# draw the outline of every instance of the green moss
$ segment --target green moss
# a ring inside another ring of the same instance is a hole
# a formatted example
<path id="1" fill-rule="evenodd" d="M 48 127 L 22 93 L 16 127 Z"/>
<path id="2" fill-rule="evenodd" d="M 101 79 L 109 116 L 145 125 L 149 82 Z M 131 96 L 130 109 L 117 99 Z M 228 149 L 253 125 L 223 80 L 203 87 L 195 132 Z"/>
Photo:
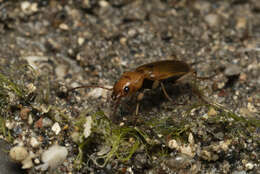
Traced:
<path id="1" fill-rule="evenodd" d="M 5 137 L 7 135 L 6 131 L 5 122 L 4 118 L 0 117 L 0 133 L 4 135 Z"/>
<path id="2" fill-rule="evenodd" d="M 218 118 L 228 119 L 226 120 L 230 122 L 233 121 L 237 123 L 246 124 L 247 126 L 260 127 L 260 120 L 256 118 L 246 118 L 242 116 L 240 116 L 236 114 L 229 109 L 219 104 L 215 103 L 211 103 L 210 106 L 215 108 L 215 110 L 218 110 L 220 114 L 219 115 L 220 117 Z M 233 120 L 230 120 L 231 119 Z"/>
<path id="3" fill-rule="evenodd" d="M 236 124 L 240 123 L 242 124 L 246 124 L 247 126 L 260 127 L 260 120 L 256 118 L 247 118 L 234 113 L 234 112 L 230 110 L 230 109 L 215 102 L 210 101 L 203 93 L 204 92 L 196 83 L 192 83 L 192 90 L 196 96 L 197 96 L 204 102 L 202 103 L 197 103 L 191 107 L 189 111 L 186 113 L 188 113 L 193 109 L 198 107 L 205 106 L 209 108 L 212 107 L 216 110 L 218 110 L 220 114 L 217 116 L 220 116 L 215 118 L 218 119 L 223 119 L 227 121 L 228 122 L 232 122 L 232 120 L 236 122 Z"/>
<path id="4" fill-rule="evenodd" d="M 182 119 L 177 122 L 173 122 L 175 121 L 171 118 L 177 116 L 170 115 L 170 116 L 162 118 L 158 117 L 154 118 L 147 122 L 146 122 L 144 127 L 147 127 L 147 130 L 149 130 L 155 133 L 155 135 L 160 135 L 164 138 L 163 140 L 164 142 L 165 137 L 169 137 L 179 139 L 186 141 L 187 136 L 186 132 L 188 131 L 189 127 L 188 121 L 186 119 Z M 155 137 L 154 137 L 151 139 L 159 139 Z"/>
<path id="5" fill-rule="evenodd" d="M 79 152 L 76 165 L 80 165 L 84 159 L 83 154 L 85 149 L 89 150 L 92 145 L 96 146 L 100 145 L 103 147 L 108 147 L 108 151 L 102 155 L 92 155 L 91 158 L 88 158 L 87 161 L 91 160 L 100 167 L 104 167 L 108 162 L 115 158 L 122 162 L 128 161 L 132 156 L 141 146 L 146 144 L 147 135 L 142 131 L 137 128 L 133 127 L 129 127 L 125 126 L 121 127 L 113 123 L 105 116 L 103 112 L 98 112 L 91 116 L 93 121 L 91 136 L 89 137 L 83 142 L 79 146 Z M 83 117 L 77 123 L 78 126 L 82 128 L 83 123 L 85 123 Z"/>
<path id="6" fill-rule="evenodd" d="M 3 90 L 10 91 L 14 92 L 17 96 L 22 97 L 24 96 L 24 93 L 21 87 L 17 84 L 13 82 L 6 76 L 1 73 L 0 74 L 0 85 L 2 89 Z"/>
<path id="7" fill-rule="evenodd" d="M 6 124 L 6 120 L 2 117 L 0 115 L 0 134 L 2 134 L 5 138 L 6 141 L 10 142 L 14 139 L 13 138 L 11 135 L 10 131 L 6 129 L 5 122 Z"/>
<path id="8" fill-rule="evenodd" d="M 134 127 L 129 127 L 125 126 L 121 127 L 112 123 L 111 121 L 106 118 L 102 112 L 101 112 L 94 115 L 94 123 L 96 119 L 96 122 L 94 132 L 103 134 L 106 138 L 105 137 L 106 146 L 112 147 L 111 148 L 111 150 L 106 154 L 102 157 L 105 159 L 105 164 L 111 159 L 115 157 L 116 156 L 120 161 L 124 162 L 129 160 L 137 149 L 143 144 L 145 144 L 145 140 L 147 136 L 145 133 L 138 129 Z"/>

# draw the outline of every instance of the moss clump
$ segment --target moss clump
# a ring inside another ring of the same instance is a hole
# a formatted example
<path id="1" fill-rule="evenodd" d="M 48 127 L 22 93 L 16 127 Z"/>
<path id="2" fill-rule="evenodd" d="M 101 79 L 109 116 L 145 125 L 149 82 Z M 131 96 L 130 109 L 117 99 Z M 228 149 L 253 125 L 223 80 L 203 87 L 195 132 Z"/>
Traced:
<path id="1" fill-rule="evenodd" d="M 105 116 L 103 112 L 98 112 L 91 116 L 93 121 L 91 136 L 79 144 L 79 153 L 77 159 L 78 159 L 77 164 L 81 164 L 84 160 L 84 154 L 87 150 L 89 153 L 93 153 L 85 160 L 90 162 L 90 160 L 100 167 L 104 167 L 108 162 L 116 158 L 122 162 L 127 162 L 138 149 L 142 146 L 146 144 L 147 135 L 142 131 L 137 128 L 124 126 L 121 127 L 113 123 Z M 90 147 L 94 147 L 92 146 L 98 147 L 102 147 L 101 151 L 105 152 L 89 152 Z M 84 122 L 83 118 L 76 124 L 82 128 L 82 124 L 78 124 Z M 105 148 L 108 151 L 104 151 Z"/>
<path id="2" fill-rule="evenodd" d="M 24 92 L 21 86 L 16 83 L 12 82 L 12 80 L 8 78 L 8 77 L 1 73 L 0 74 L 0 82 L 1 92 L 0 96 L 1 94 L 3 97 L 4 93 L 2 92 L 6 91 L 5 92 L 9 91 L 14 92 L 14 94 L 20 97 L 23 97 L 24 96 Z"/>

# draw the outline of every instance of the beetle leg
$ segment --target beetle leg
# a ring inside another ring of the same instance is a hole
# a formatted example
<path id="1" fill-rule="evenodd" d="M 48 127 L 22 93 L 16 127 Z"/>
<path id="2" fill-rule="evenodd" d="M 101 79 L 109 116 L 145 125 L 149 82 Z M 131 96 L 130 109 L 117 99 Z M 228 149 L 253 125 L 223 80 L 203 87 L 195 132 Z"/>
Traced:
<path id="1" fill-rule="evenodd" d="M 173 103 L 177 105 L 183 105 L 186 103 L 178 103 L 172 100 L 172 98 L 168 95 L 164 86 L 162 82 L 161 84 L 160 82 L 162 90 L 166 98 Z"/>
<path id="2" fill-rule="evenodd" d="M 177 80 L 176 79 L 175 83 L 178 83 L 183 82 L 181 83 L 186 82 L 188 81 L 185 81 L 187 78 L 194 74 L 194 71 L 191 71 L 186 74 L 182 76 Z"/>
<path id="3" fill-rule="evenodd" d="M 161 81 L 155 80 L 152 85 L 152 89 L 155 89 L 159 86 L 160 82 Z"/>
<path id="4" fill-rule="evenodd" d="M 136 110 L 135 115 L 137 116 L 139 112 L 139 108 L 140 104 L 139 101 L 136 106 Z"/>
<path id="5" fill-rule="evenodd" d="M 173 102 L 173 101 L 169 96 L 166 91 L 164 86 L 162 82 L 160 84 L 163 92 L 165 96 L 169 101 Z"/>
<path id="6" fill-rule="evenodd" d="M 139 112 L 140 102 L 143 98 L 144 97 L 144 93 L 142 92 L 138 94 L 137 99 L 136 111 L 135 113 L 137 116 Z"/>

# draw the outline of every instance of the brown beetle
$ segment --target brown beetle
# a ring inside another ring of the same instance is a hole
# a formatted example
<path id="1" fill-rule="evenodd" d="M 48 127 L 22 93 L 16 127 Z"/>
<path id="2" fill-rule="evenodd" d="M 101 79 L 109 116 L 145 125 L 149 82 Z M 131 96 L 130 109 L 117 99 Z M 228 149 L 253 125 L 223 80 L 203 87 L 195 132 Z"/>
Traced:
<path id="1" fill-rule="evenodd" d="M 137 97 L 136 115 L 138 115 L 139 107 L 139 101 L 143 99 L 144 94 L 142 93 L 143 89 L 148 88 L 152 89 L 156 88 L 160 85 L 165 96 L 171 101 L 173 101 L 168 95 L 166 91 L 163 82 L 168 81 L 177 82 L 192 74 L 195 74 L 195 71 L 186 63 L 182 61 L 176 60 L 162 60 L 164 61 L 159 61 L 143 65 L 131 71 L 124 72 L 120 78 L 114 85 L 112 89 L 96 85 L 84 86 L 77 87 L 70 90 L 69 91 L 81 88 L 95 87 L 109 90 L 113 90 L 112 91 L 111 99 L 115 102 L 115 109 L 116 109 L 122 97 L 131 96 L 139 92 L 140 92 Z M 209 79 L 210 77 L 201 78 L 199 77 L 195 77 L 201 79 Z"/>

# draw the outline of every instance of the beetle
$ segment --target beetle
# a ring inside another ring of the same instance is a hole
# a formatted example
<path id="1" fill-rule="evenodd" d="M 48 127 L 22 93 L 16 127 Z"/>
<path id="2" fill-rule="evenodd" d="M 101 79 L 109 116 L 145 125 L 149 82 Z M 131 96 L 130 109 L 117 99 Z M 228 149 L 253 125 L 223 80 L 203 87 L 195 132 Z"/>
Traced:
<path id="1" fill-rule="evenodd" d="M 168 100 L 173 101 L 169 96 L 166 91 L 164 86 L 164 82 L 168 81 L 175 82 L 175 83 L 181 81 L 191 74 L 196 74 L 196 72 L 186 63 L 182 61 L 178 60 L 161 60 L 163 61 L 158 61 L 142 65 L 131 71 L 124 72 L 117 82 L 114 84 L 113 88 L 107 88 L 102 86 L 96 85 L 89 85 L 76 87 L 69 90 L 70 91 L 80 88 L 87 88 L 91 87 L 96 88 L 101 88 L 112 91 L 111 97 L 115 104 L 115 110 L 123 97 L 132 96 L 139 92 L 137 96 L 137 104 L 135 114 L 138 115 L 140 102 L 144 95 L 143 90 L 147 88 L 150 89 L 154 89 L 160 86 L 165 96 Z M 195 77 L 201 79 L 208 79 L 211 77 Z"/>

